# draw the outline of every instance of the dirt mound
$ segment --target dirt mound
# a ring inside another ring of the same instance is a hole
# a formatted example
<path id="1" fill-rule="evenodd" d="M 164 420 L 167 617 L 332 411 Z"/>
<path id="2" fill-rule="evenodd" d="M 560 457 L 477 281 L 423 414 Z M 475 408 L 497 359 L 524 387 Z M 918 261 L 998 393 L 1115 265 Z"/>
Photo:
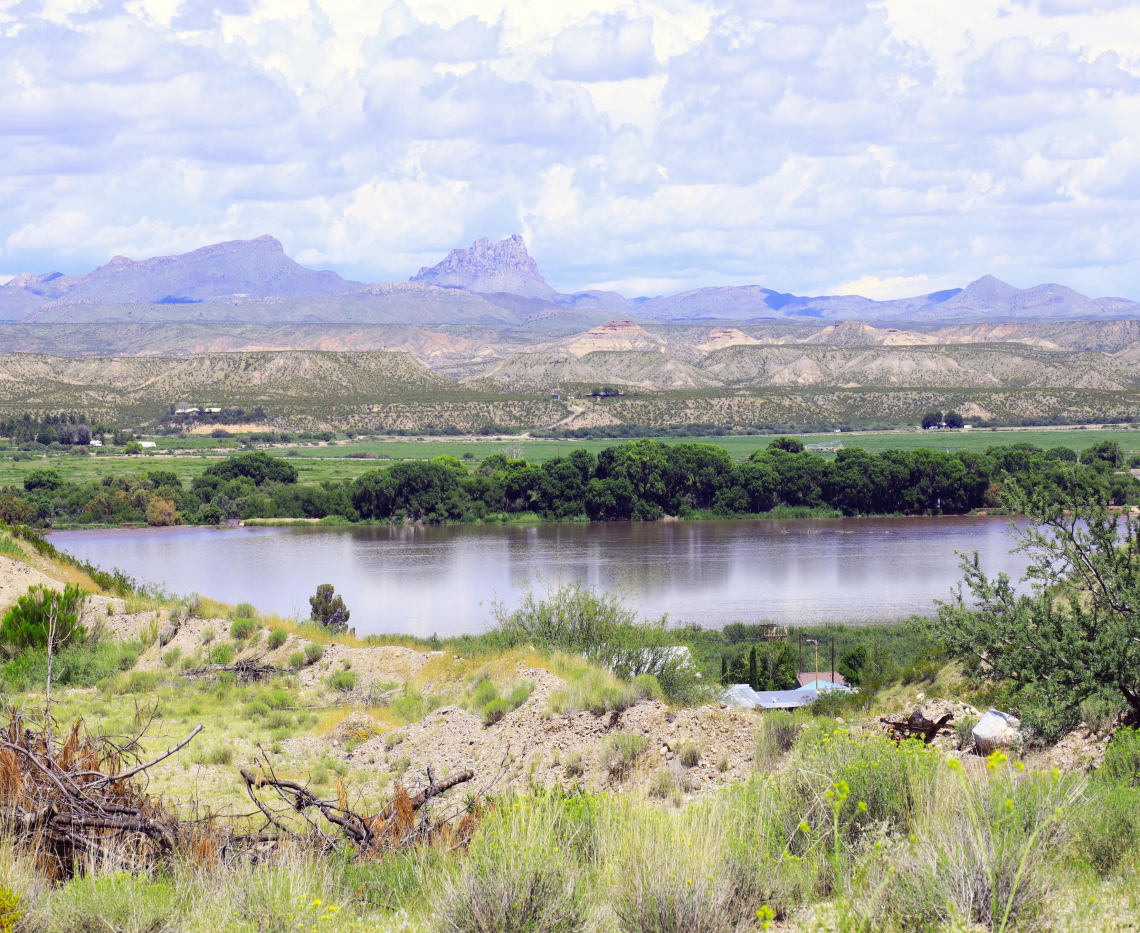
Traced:
<path id="1" fill-rule="evenodd" d="M 476 786 L 481 793 L 500 793 L 529 786 L 578 785 L 597 791 L 622 792 L 648 789 L 654 770 L 665 764 L 684 776 L 694 795 L 746 778 L 751 774 L 758 714 L 750 711 L 712 707 L 676 711 L 657 701 L 642 702 L 618 714 L 583 712 L 571 715 L 545 717 L 545 694 L 556 688 L 558 679 L 542 671 L 544 682 L 524 704 L 497 723 L 486 727 L 480 718 L 453 705 L 438 709 L 416 724 L 390 731 L 340 755 L 360 767 L 391 767 L 397 764 L 422 773 L 429 764 L 440 777 L 469 768 L 476 772 Z M 601 755 L 606 738 L 619 733 L 641 736 L 644 747 L 629 775 L 612 775 Z M 700 747 L 699 761 L 683 768 L 676 753 L 686 741 Z"/>

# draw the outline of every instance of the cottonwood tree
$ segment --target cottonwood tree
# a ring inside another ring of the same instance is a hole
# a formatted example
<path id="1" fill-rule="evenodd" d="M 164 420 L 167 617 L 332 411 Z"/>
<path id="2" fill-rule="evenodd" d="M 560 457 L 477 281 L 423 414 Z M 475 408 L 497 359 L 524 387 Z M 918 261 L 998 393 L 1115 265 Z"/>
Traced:
<path id="1" fill-rule="evenodd" d="M 953 598 L 938 608 L 937 630 L 950 656 L 964 662 L 969 672 L 1008 685 L 1026 723 L 1050 739 L 1078 725 L 1080 703 L 1097 695 L 1126 708 L 1128 720 L 1140 724 L 1140 523 L 1075 487 L 1063 500 L 1040 488 L 1028 494 L 1012 481 L 1003 492 L 1003 504 L 1030 520 L 1028 527 L 1014 530 L 1019 542 L 1014 551 L 1028 554 L 1027 591 L 1019 592 L 1005 573 L 992 579 L 983 572 L 977 553 L 962 560 L 964 578 Z"/>

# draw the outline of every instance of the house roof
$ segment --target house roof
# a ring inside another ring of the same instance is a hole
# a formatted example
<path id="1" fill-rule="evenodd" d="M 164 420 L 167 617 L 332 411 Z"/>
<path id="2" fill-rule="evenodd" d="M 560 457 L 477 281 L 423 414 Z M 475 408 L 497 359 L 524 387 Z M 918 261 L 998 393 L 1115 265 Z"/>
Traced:
<path id="1" fill-rule="evenodd" d="M 832 684 L 840 686 L 849 686 L 842 675 L 837 672 L 827 671 L 820 671 L 818 672 L 801 672 L 797 674 L 797 685 L 803 687 L 818 681 L 828 684 Z"/>

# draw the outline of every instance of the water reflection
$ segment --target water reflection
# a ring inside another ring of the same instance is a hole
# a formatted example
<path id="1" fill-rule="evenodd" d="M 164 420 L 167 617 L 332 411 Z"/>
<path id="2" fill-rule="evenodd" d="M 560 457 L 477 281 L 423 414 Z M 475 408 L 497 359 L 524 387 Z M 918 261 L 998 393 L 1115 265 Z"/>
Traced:
<path id="1" fill-rule="evenodd" d="M 120 567 L 141 580 L 162 583 L 177 593 L 199 592 L 227 602 L 247 601 L 278 613 L 308 615 L 307 599 L 319 583 L 332 582 L 345 597 L 358 631 L 448 635 L 481 630 L 489 619 L 492 599 L 516 605 L 523 585 L 537 577 L 580 581 L 625 592 L 644 613 L 719 627 L 731 621 L 769 619 L 802 624 L 830 621 L 864 622 L 930 612 L 934 598 L 945 598 L 960 575 L 956 553 L 977 550 L 989 572 L 1006 571 L 1016 580 L 1024 571 L 1024 557 L 1008 553 L 1013 540 L 1002 518 L 947 518 L 567 524 L 490 526 L 234 529 L 191 528 L 55 532 L 51 539 L 59 547 L 103 567 Z"/>

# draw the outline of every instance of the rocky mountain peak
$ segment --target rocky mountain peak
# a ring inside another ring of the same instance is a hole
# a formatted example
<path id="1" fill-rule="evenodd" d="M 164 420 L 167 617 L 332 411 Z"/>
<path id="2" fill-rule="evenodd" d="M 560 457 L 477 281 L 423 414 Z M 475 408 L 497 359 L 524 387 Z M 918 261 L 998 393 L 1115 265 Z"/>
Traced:
<path id="1" fill-rule="evenodd" d="M 477 240 L 467 249 L 453 249 L 437 266 L 421 268 L 410 281 L 444 287 L 457 287 L 476 292 L 491 293 L 502 292 L 541 298 L 551 298 L 557 294 L 546 282 L 540 273 L 536 262 L 529 254 L 521 235 L 516 234 L 496 243 L 485 237 Z"/>

